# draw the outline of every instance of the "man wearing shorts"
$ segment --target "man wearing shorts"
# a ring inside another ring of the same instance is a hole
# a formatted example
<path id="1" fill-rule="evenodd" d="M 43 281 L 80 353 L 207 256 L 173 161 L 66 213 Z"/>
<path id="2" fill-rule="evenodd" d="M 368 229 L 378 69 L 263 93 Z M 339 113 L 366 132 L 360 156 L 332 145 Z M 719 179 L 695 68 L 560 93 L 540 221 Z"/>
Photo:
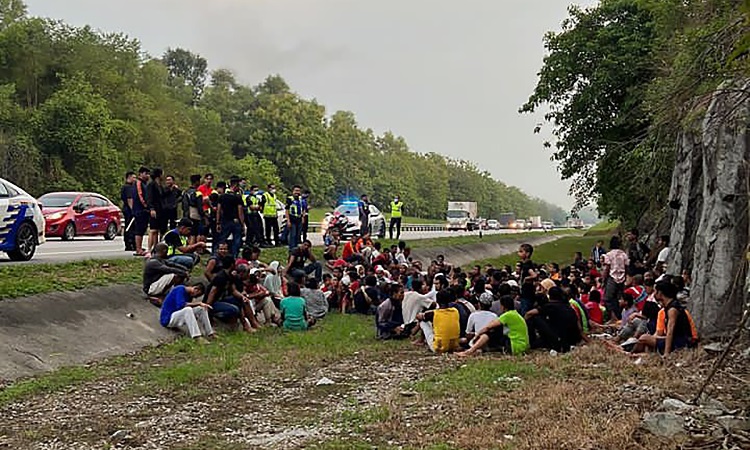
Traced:
<path id="1" fill-rule="evenodd" d="M 150 176 L 150 170 L 145 167 L 141 167 L 138 172 L 138 178 L 132 191 L 133 203 L 133 212 L 134 220 L 132 225 L 135 244 L 135 256 L 145 256 L 145 252 L 143 249 L 143 239 L 147 232 L 149 221 L 149 211 L 147 199 L 147 186 Z"/>

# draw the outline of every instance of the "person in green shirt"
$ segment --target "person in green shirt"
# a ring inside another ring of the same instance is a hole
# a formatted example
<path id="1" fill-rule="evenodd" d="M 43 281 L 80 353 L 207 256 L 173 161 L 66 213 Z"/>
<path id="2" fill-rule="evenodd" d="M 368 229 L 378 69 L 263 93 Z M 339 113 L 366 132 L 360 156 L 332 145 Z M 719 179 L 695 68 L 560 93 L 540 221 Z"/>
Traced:
<path id="1" fill-rule="evenodd" d="M 315 319 L 310 316 L 306 310 L 305 301 L 301 296 L 301 289 L 299 284 L 291 282 L 287 287 L 288 296 L 280 301 L 280 307 L 281 315 L 284 329 L 296 331 L 299 330 L 306 330 L 315 323 Z"/>
<path id="2" fill-rule="evenodd" d="M 529 346 L 529 339 L 527 326 L 525 320 L 515 309 L 515 304 L 512 296 L 504 296 L 500 298 L 501 313 L 498 318 L 487 325 L 477 333 L 474 339 L 474 343 L 471 348 L 456 355 L 465 357 L 471 356 L 481 351 L 486 347 L 489 349 L 498 349 L 501 351 L 515 355 L 521 354 L 528 350 Z"/>

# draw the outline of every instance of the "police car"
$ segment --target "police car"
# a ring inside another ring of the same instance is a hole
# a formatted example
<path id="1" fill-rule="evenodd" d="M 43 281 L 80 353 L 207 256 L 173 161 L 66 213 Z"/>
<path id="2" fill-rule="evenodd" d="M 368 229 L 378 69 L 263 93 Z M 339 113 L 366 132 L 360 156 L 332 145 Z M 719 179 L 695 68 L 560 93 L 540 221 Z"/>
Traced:
<path id="1" fill-rule="evenodd" d="M 359 216 L 359 201 L 343 201 L 332 213 L 326 213 L 322 226 L 324 232 L 328 229 L 329 225 L 335 220 L 346 221 L 341 231 L 344 238 L 348 238 L 361 231 L 361 222 Z M 374 204 L 369 205 L 370 216 L 368 222 L 370 234 L 384 239 L 386 232 L 386 225 L 385 218 L 378 208 Z"/>
<path id="2" fill-rule="evenodd" d="M 7 253 L 11 260 L 18 261 L 28 261 L 34 256 L 37 246 L 45 242 L 45 220 L 37 200 L 18 187 L 4 179 L 0 179 L 0 251 Z"/>

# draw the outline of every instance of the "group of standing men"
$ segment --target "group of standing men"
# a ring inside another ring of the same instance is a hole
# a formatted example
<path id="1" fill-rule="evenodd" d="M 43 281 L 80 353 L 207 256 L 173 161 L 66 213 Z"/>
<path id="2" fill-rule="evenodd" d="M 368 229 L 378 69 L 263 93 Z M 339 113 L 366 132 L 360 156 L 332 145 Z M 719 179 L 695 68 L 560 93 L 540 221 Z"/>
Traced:
<path id="1" fill-rule="evenodd" d="M 178 210 L 182 210 L 183 225 L 190 221 L 189 236 L 185 236 L 186 244 L 191 246 L 203 243 L 200 247 L 204 249 L 209 236 L 213 238 L 215 250 L 219 244 L 226 242 L 233 256 L 239 255 L 244 241 L 244 245 L 262 247 L 281 246 L 284 237 L 291 251 L 307 238 L 309 219 L 309 191 L 302 192 L 301 186 L 295 186 L 284 204 L 278 200 L 276 186 L 270 183 L 264 192 L 256 185 L 247 186 L 246 180 L 233 175 L 228 183 L 221 181 L 214 185 L 214 175 L 209 173 L 204 176 L 194 175 L 190 176 L 190 186 L 182 191 L 171 176 L 163 177 L 163 171 L 158 168 L 151 170 L 142 166 L 137 173 L 127 172 L 121 192 L 125 222 L 125 251 L 134 251 L 136 256 L 147 256 L 160 238 L 165 240 L 169 233 L 174 233 L 176 238 L 181 235 L 177 225 Z M 283 209 L 286 227 L 283 237 L 278 216 Z M 143 247 L 143 238 L 149 229 L 147 251 Z"/>

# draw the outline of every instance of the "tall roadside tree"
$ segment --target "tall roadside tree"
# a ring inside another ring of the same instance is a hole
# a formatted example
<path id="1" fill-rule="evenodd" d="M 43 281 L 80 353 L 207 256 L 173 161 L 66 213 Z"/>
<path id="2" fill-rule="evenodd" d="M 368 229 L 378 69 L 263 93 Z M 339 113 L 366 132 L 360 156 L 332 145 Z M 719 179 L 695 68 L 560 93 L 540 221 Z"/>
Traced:
<path id="1" fill-rule="evenodd" d="M 598 6 L 586 9 L 574 6 L 569 9 L 570 17 L 564 21 L 561 33 L 547 33 L 544 40 L 547 51 L 536 88 L 520 112 L 533 112 L 543 107 L 549 107 L 544 119 L 553 125 L 554 140 L 545 146 L 554 146 L 553 159 L 559 162 L 563 178 L 573 180 L 571 190 L 577 201 L 577 207 L 585 206 L 594 199 L 598 200 L 600 213 L 618 216 L 634 223 L 645 211 L 646 205 L 636 200 L 644 195 L 641 184 L 637 182 L 646 156 L 637 149 L 646 142 L 651 119 L 644 101 L 649 83 L 655 76 L 654 46 L 657 40 L 653 6 L 656 0 L 603 0 Z"/>

